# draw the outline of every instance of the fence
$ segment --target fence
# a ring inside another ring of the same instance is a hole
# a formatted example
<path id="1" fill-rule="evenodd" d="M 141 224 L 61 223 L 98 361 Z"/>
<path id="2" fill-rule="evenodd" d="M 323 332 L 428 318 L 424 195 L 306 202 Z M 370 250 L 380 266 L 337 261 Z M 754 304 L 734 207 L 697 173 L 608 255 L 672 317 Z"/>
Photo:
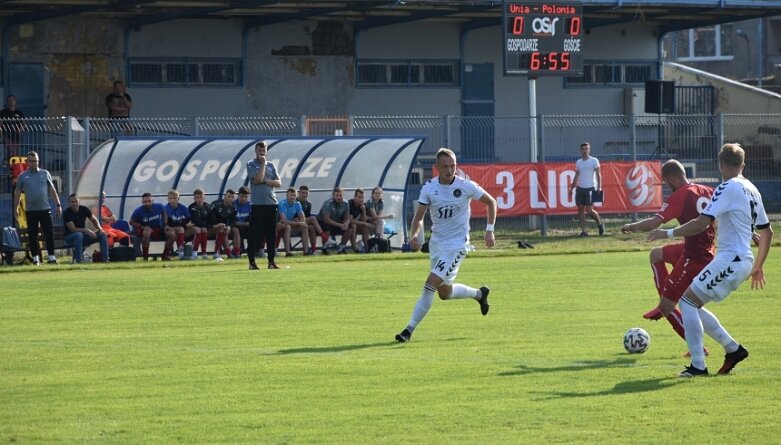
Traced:
<path id="1" fill-rule="evenodd" d="M 10 156 L 33 150 L 39 151 L 42 166 L 50 171 L 58 182 L 61 193 L 66 194 L 71 190 L 80 168 L 91 151 L 102 142 L 117 136 L 265 136 L 271 137 L 307 135 L 414 135 L 427 137 L 409 182 L 414 188 L 430 177 L 434 152 L 444 145 L 455 150 L 461 163 L 529 162 L 535 158 L 541 161 L 574 161 L 579 155 L 578 147 L 583 140 L 591 143 L 593 155 L 603 160 L 639 160 L 675 158 L 683 162 L 694 181 L 714 184 L 720 180 L 716 159 L 717 151 L 724 141 L 741 143 L 747 154 L 745 174 L 761 188 L 767 209 L 772 212 L 781 212 L 781 115 L 745 114 L 715 115 L 543 115 L 536 117 L 394 116 L 335 116 L 152 118 L 115 119 L 97 118 L 35 118 L 0 121 L 4 136 L 15 131 L 21 135 L 18 145 L 4 137 L 4 153 L 0 177 L 0 225 L 11 225 L 11 193 Z M 504 219 L 503 227 L 523 228 L 535 227 L 538 222 L 531 218 Z M 548 220 L 550 228 L 562 228 L 569 234 L 574 226 L 572 217 L 559 217 Z M 529 138 L 532 125 L 536 128 L 536 140 Z"/>

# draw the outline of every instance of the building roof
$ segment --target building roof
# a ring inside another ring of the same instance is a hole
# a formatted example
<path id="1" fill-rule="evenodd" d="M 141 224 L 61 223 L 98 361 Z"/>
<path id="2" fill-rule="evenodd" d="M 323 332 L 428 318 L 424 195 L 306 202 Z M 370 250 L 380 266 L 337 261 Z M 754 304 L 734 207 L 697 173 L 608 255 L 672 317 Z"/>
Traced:
<path id="1" fill-rule="evenodd" d="M 323 20 L 349 20 L 355 22 L 357 30 L 421 20 L 462 22 L 470 28 L 498 25 L 501 19 L 503 2 L 483 0 L 464 1 L 444 0 L 412 1 L 390 0 L 336 1 L 287 1 L 253 0 L 216 1 L 208 0 L 61 0 L 57 1 L 35 0 L 1 0 L 0 18 L 4 18 L 7 26 L 69 16 L 116 18 L 127 18 L 129 26 L 141 26 L 184 18 L 244 18 L 248 28 L 300 19 Z M 610 1 L 606 0 L 582 0 L 585 26 L 591 28 L 620 24 L 649 23 L 664 32 L 770 16 L 781 16 L 781 0 L 693 0 L 683 1 L 661 0 Z"/>

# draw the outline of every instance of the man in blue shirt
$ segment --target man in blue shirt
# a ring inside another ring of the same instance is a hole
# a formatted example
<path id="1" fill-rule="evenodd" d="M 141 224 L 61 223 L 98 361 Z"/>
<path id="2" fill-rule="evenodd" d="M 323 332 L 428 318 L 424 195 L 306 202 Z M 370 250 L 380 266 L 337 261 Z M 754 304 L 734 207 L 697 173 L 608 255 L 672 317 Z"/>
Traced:
<path id="1" fill-rule="evenodd" d="M 234 225 L 239 231 L 239 245 L 234 247 L 234 255 L 240 256 L 242 251 L 244 250 L 244 240 L 248 239 L 249 235 L 250 225 L 249 221 L 252 205 L 251 201 L 249 200 L 250 192 L 248 187 L 243 186 L 238 189 L 238 199 L 233 203 L 236 210 L 236 216 Z"/>
<path id="2" fill-rule="evenodd" d="M 80 200 L 76 194 L 69 195 L 69 206 L 63 213 L 63 218 L 65 234 L 64 240 L 69 245 L 73 247 L 74 261 L 77 263 L 83 263 L 83 253 L 84 247 L 99 241 L 100 247 L 101 257 L 104 262 L 109 262 L 109 254 L 106 234 L 102 230 L 98 220 L 87 207 L 80 205 Z M 95 232 L 86 228 L 86 220 L 89 219 L 96 228 Z"/>
<path id="3" fill-rule="evenodd" d="M 131 216 L 129 223 L 134 227 L 136 235 L 141 238 L 142 246 L 142 254 L 145 261 L 148 261 L 149 253 L 149 245 L 151 240 L 160 241 L 165 240 L 167 245 L 172 245 L 174 237 L 174 231 L 164 231 L 167 221 L 167 215 L 164 206 L 158 203 L 154 203 L 151 193 L 146 192 L 142 196 L 142 205 L 134 210 Z M 162 261 L 171 260 L 164 250 Z"/>
<path id="4" fill-rule="evenodd" d="M 185 259 L 184 253 L 185 239 L 196 234 L 195 228 L 190 219 L 190 213 L 187 207 L 179 203 L 180 195 L 177 190 L 170 190 L 167 195 L 168 202 L 165 206 L 165 210 L 168 220 L 166 228 L 166 235 L 168 235 L 168 231 L 172 231 L 177 242 L 178 254 L 178 258 L 181 260 Z M 173 246 L 166 242 L 165 252 L 171 252 Z M 166 236 L 167 241 L 170 238 Z"/>
<path id="5" fill-rule="evenodd" d="M 284 230 L 284 241 L 286 256 L 292 256 L 292 252 L 290 246 L 290 239 L 291 233 L 295 232 L 299 233 L 303 243 L 303 247 L 304 255 L 310 255 L 312 251 L 310 249 L 309 230 L 301 203 L 296 200 L 296 189 L 290 186 L 286 193 L 286 200 L 279 203 L 279 209 L 280 221 L 277 226 Z"/>
<path id="6" fill-rule="evenodd" d="M 27 154 L 27 163 L 30 167 L 18 177 L 14 194 L 14 201 L 13 205 L 14 219 L 18 221 L 19 217 L 19 205 L 21 193 L 25 192 L 25 214 L 27 222 L 28 244 L 35 265 L 40 264 L 38 238 L 39 225 L 45 239 L 49 264 L 57 264 L 56 258 L 54 254 L 54 239 L 49 198 L 55 203 L 57 216 L 61 216 L 62 208 L 58 194 L 53 184 L 50 173 L 46 170 L 39 167 L 39 158 L 37 152 L 32 151 Z"/>

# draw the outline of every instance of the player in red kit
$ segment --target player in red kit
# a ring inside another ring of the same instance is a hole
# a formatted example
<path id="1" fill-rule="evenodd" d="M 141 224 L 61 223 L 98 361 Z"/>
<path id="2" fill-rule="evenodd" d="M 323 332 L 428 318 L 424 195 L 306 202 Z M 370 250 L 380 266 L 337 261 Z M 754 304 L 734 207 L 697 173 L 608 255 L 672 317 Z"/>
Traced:
<path id="1" fill-rule="evenodd" d="M 651 252 L 650 256 L 656 287 L 660 297 L 659 306 L 643 315 L 645 319 L 657 320 L 664 315 L 678 335 L 685 340 L 685 333 L 680 312 L 676 307 L 679 300 L 699 272 L 713 259 L 715 231 L 713 223 L 705 231 L 693 236 L 685 237 L 684 242 L 655 248 Z M 713 191 L 710 187 L 689 182 L 682 164 L 675 160 L 669 160 L 661 167 L 662 179 L 673 191 L 661 208 L 653 217 L 634 223 L 624 225 L 620 230 L 624 233 L 639 231 L 648 232 L 673 219 L 677 219 L 680 225 L 698 217 L 710 200 Z M 672 271 L 668 273 L 666 262 L 674 265 Z"/>

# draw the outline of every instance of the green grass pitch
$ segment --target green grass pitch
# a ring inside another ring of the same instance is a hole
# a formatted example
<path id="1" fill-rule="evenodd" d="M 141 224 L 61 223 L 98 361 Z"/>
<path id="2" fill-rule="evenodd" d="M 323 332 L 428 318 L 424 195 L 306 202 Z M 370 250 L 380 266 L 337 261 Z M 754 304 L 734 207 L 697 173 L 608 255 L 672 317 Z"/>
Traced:
<path id="1" fill-rule="evenodd" d="M 686 380 L 675 377 L 687 362 L 684 344 L 664 320 L 652 323 L 640 317 L 657 302 L 645 246 L 631 245 L 628 253 L 593 247 L 595 240 L 551 241 L 533 251 L 508 248 L 471 254 L 460 269 L 459 283 L 491 286 L 491 312 L 483 318 L 475 301 L 437 301 L 408 344 L 396 344 L 392 337 L 406 325 L 427 273 L 428 261 L 422 254 L 402 254 L 280 259 L 281 271 L 248 271 L 246 261 L 97 265 L 0 269 L 0 443 L 220 444 L 237 443 L 431 444 L 558 443 L 642 444 L 779 443 L 781 431 L 777 416 L 781 409 L 781 341 L 777 331 L 781 309 L 781 255 L 773 251 L 765 267 L 769 283 L 764 291 L 751 291 L 747 283 L 723 303 L 709 305 L 732 335 L 750 350 L 751 356 L 730 375 Z M 653 341 L 645 355 L 629 355 L 623 351 L 622 334 L 635 325 L 647 329 Z M 720 367 L 724 352 L 714 341 L 705 339 L 712 353 L 706 362 L 713 373 Z M 556 255 L 562 251 L 584 253 Z"/>

